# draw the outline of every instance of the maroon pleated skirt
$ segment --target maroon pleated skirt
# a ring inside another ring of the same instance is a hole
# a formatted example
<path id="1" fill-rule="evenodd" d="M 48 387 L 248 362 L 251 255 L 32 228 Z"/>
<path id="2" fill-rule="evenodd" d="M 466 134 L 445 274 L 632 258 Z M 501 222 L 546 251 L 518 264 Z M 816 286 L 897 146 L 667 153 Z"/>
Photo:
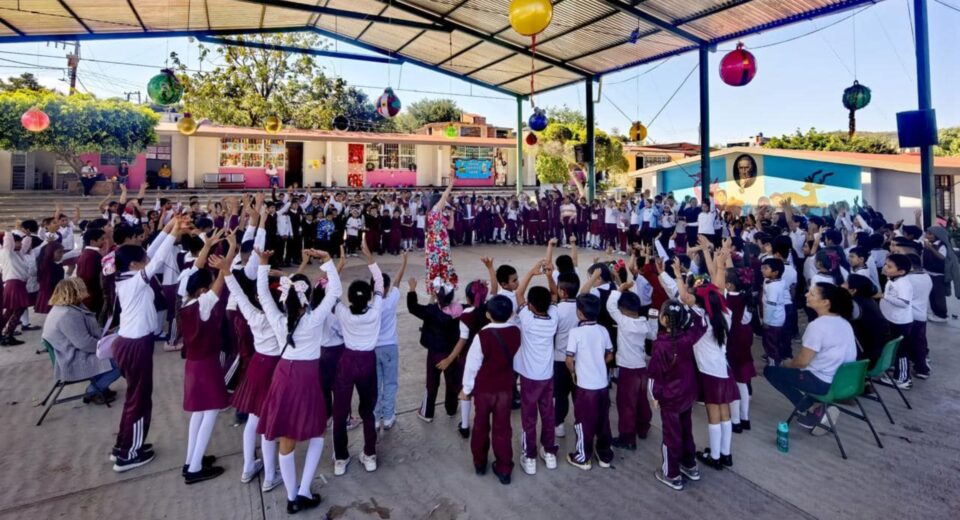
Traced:
<path id="1" fill-rule="evenodd" d="M 280 359 L 280 356 L 266 356 L 256 352 L 249 362 L 242 380 L 233 395 L 232 404 L 238 412 L 252 414 L 260 416 L 263 403 L 269 391 L 274 371 Z"/>
<path id="2" fill-rule="evenodd" d="M 186 412 L 196 412 L 212 410 L 219 410 L 225 408 L 229 403 L 219 356 L 214 356 L 197 360 L 187 359 L 185 365 L 184 388 L 184 394 L 183 407 Z"/>
<path id="3" fill-rule="evenodd" d="M 727 367 L 728 377 L 724 378 L 719 378 L 701 373 L 699 375 L 700 388 L 704 403 L 709 404 L 728 404 L 740 398 L 739 391 L 736 385 L 731 369 Z"/>
<path id="4" fill-rule="evenodd" d="M 269 441 L 283 437 L 301 441 L 324 436 L 328 415 L 321 388 L 320 359 L 308 360 L 293 360 L 281 359 L 275 368 L 269 390 L 261 408 L 261 414 L 257 432 L 264 435 Z"/>
<path id="5" fill-rule="evenodd" d="M 13 279 L 4 282 L 3 299 L 3 303 L 2 307 L 5 309 L 23 309 L 27 308 L 31 305 L 28 293 L 27 293 L 25 281 Z"/>

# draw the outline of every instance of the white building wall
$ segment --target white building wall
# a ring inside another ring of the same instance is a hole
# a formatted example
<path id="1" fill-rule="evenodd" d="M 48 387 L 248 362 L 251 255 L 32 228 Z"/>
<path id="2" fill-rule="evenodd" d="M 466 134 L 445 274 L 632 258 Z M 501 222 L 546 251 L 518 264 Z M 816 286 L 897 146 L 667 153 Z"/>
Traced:
<path id="1" fill-rule="evenodd" d="M 915 210 L 921 208 L 921 193 L 920 174 L 906 173 L 888 170 L 874 170 L 872 180 L 874 187 L 872 197 L 868 196 L 867 201 L 877 210 L 883 213 L 885 219 L 889 222 L 896 222 L 901 219 L 908 223 L 913 223 Z"/>
<path id="2" fill-rule="evenodd" d="M 303 141 L 303 182 L 304 186 L 312 187 L 317 183 L 325 184 L 325 176 L 326 168 L 324 164 L 325 158 L 327 151 L 326 142 L 322 141 Z"/>
<path id="3" fill-rule="evenodd" d="M 0 192 L 8 192 L 12 190 L 12 153 L 7 151 L 0 150 Z"/>
<path id="4" fill-rule="evenodd" d="M 189 162 L 188 142 L 189 137 L 177 133 L 171 134 L 171 156 L 172 182 L 180 183 L 188 180 Z"/>

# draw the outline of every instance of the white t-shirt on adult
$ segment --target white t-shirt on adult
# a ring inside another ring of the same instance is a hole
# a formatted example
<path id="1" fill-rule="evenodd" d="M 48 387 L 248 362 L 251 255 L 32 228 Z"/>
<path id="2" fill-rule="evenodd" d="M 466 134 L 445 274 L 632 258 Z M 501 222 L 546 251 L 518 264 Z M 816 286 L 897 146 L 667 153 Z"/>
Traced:
<path id="1" fill-rule="evenodd" d="M 715 222 L 716 216 L 714 210 L 709 212 L 703 212 L 699 213 L 697 218 L 698 232 L 699 234 L 708 235 L 713 235 L 715 232 Z"/>
<path id="2" fill-rule="evenodd" d="M 546 316 L 535 315 L 525 304 L 517 313 L 521 331 L 521 345 L 517 354 L 514 358 L 514 370 L 528 379 L 539 381 L 547 380 L 553 378 L 553 361 L 554 337 L 557 331 L 558 321 L 558 311 L 556 306 L 551 305 Z"/>
<path id="3" fill-rule="evenodd" d="M 588 390 L 595 390 L 607 388 L 608 382 L 605 355 L 613 349 L 609 334 L 604 327 L 595 323 L 590 323 L 576 327 L 570 331 L 566 355 L 574 357 L 577 387 Z"/>
<path id="4" fill-rule="evenodd" d="M 841 317 L 828 315 L 819 317 L 809 323 L 803 335 L 802 346 L 817 353 L 806 368 L 810 372 L 820 380 L 828 383 L 832 383 L 834 375 L 841 364 L 856 360 L 856 341 L 852 327 L 848 321 Z"/>

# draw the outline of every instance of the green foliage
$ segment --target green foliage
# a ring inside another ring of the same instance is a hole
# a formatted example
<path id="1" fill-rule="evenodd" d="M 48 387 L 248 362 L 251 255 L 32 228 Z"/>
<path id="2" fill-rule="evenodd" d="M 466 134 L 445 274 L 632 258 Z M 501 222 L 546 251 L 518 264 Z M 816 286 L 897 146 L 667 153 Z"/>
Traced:
<path id="1" fill-rule="evenodd" d="M 455 122 L 460 120 L 462 111 L 454 100 L 448 99 L 425 99 L 409 104 L 403 113 L 396 117 L 397 129 L 403 132 L 412 133 L 427 124 L 441 122 Z"/>
<path id="2" fill-rule="evenodd" d="M 9 77 L 7 81 L 0 79 L 0 92 L 10 92 L 18 90 L 28 90 L 40 92 L 52 92 L 50 90 L 40 84 L 36 78 L 32 73 L 26 72 L 16 77 Z"/>
<path id="3" fill-rule="evenodd" d="M 550 122 L 545 130 L 538 135 L 541 144 L 536 162 L 538 177 L 542 183 L 561 183 L 567 181 L 570 169 L 575 165 L 574 147 L 586 142 L 586 123 L 584 115 L 576 110 L 564 106 L 560 108 L 548 108 L 547 112 Z M 627 181 L 623 175 L 629 168 L 629 164 L 623 154 L 623 144 L 619 137 L 610 135 L 599 129 L 595 129 L 595 171 L 604 173 L 609 185 L 614 186 L 626 185 Z"/>
<path id="4" fill-rule="evenodd" d="M 586 119 L 583 113 L 579 110 L 570 108 L 565 104 L 561 107 L 552 107 L 545 109 L 550 122 L 558 123 L 582 128 L 586 126 Z"/>
<path id="5" fill-rule="evenodd" d="M 936 156 L 960 156 L 960 127 L 953 127 L 949 128 L 940 129 L 939 134 L 939 138 L 940 144 L 933 149 Z"/>
<path id="6" fill-rule="evenodd" d="M 67 97 L 52 92 L 20 91 L 0 93 L 0 149 L 27 151 L 39 150 L 52 152 L 69 164 L 78 173 L 83 165 L 79 157 L 82 152 L 103 152 L 121 155 L 132 155 L 143 151 L 147 145 L 156 141 L 155 127 L 160 119 L 152 110 L 116 99 L 99 100 L 89 95 L 77 94 Z M 22 127 L 19 119 L 23 113 L 36 105 L 49 116 L 51 124 L 45 131 L 38 133 L 29 132 Z"/>
<path id="7" fill-rule="evenodd" d="M 261 126 L 267 116 L 276 115 L 287 125 L 307 129 L 330 129 L 334 116 L 343 115 L 350 119 L 351 129 L 371 131 L 395 131 L 394 121 L 379 116 L 367 95 L 339 78 L 328 77 L 314 57 L 309 55 L 233 46 L 217 46 L 212 50 L 200 43 L 199 48 L 201 60 L 219 63 L 213 69 L 189 74 L 175 53 L 171 54 L 185 88 L 183 107 L 196 118 L 207 118 L 218 124 L 242 126 Z M 235 40 L 305 48 L 322 49 L 329 45 L 319 36 L 307 33 L 288 33 L 284 34 L 237 36 Z"/>
<path id="8" fill-rule="evenodd" d="M 538 153 L 536 160 L 536 166 L 537 176 L 541 183 L 546 184 L 558 184 L 565 183 L 568 179 L 570 168 L 570 164 L 563 155 L 547 153 Z"/>
<path id="9" fill-rule="evenodd" d="M 852 138 L 848 137 L 846 133 L 834 132 L 820 132 L 811 127 L 805 134 L 798 129 L 795 134 L 771 138 L 764 146 L 768 148 L 801 150 L 834 151 L 885 154 L 894 154 L 899 153 L 899 149 L 887 139 L 875 136 L 862 136 L 856 135 Z"/>

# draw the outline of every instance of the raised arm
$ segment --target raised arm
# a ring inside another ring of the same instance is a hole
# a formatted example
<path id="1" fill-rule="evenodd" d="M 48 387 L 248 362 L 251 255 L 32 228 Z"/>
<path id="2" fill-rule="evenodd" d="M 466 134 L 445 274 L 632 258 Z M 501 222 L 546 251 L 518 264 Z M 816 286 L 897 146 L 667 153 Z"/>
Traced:
<path id="1" fill-rule="evenodd" d="M 489 257 L 482 257 L 481 261 L 487 269 L 490 280 L 490 295 L 494 296 L 498 294 L 500 288 L 497 280 L 495 271 L 493 267 L 493 258 Z"/>
<path id="2" fill-rule="evenodd" d="M 578 255 L 577 240 L 575 235 L 571 235 L 569 238 L 569 243 L 571 247 L 571 252 L 570 254 L 574 268 L 579 267 L 578 259 Z"/>
<path id="3" fill-rule="evenodd" d="M 454 186 L 454 177 L 449 178 L 449 184 L 443 193 L 440 199 L 434 206 L 432 210 L 437 212 L 442 211 L 445 206 Z"/>
<path id="4" fill-rule="evenodd" d="M 542 273 L 544 269 L 545 260 L 541 260 L 536 262 L 524 277 L 520 283 L 516 292 L 517 307 L 518 309 L 524 305 L 525 305 L 525 295 L 528 287 L 534 276 Z"/>
<path id="5" fill-rule="evenodd" d="M 215 244 L 217 244 L 224 235 L 224 229 L 218 229 L 204 242 L 204 246 L 199 253 L 194 265 L 198 269 L 205 268 L 210 251 Z"/>
<path id="6" fill-rule="evenodd" d="M 398 284 L 402 280 L 406 270 L 408 261 L 408 254 L 405 250 L 401 255 L 402 259 L 401 265 L 398 271 L 393 278 L 393 284 Z"/>
<path id="7" fill-rule="evenodd" d="M 544 259 L 547 264 L 553 264 L 553 255 L 554 249 L 558 242 L 557 238 L 551 238 L 548 242 Z"/>
<path id="8" fill-rule="evenodd" d="M 339 274 L 328 253 L 321 251 L 316 251 L 317 257 L 323 262 L 320 267 L 321 271 L 325 274 L 327 281 L 324 296 L 321 302 L 315 310 L 322 318 L 329 314 L 335 304 L 342 296 L 343 291 L 342 284 Z"/>
<path id="9" fill-rule="evenodd" d="M 270 272 L 269 260 L 273 253 L 272 251 L 266 251 L 256 250 L 255 253 L 260 259 L 260 264 L 257 271 L 256 285 L 258 298 L 262 308 L 269 322 L 276 332 L 276 329 L 283 316 L 272 296 L 269 289 L 269 270 Z"/>

